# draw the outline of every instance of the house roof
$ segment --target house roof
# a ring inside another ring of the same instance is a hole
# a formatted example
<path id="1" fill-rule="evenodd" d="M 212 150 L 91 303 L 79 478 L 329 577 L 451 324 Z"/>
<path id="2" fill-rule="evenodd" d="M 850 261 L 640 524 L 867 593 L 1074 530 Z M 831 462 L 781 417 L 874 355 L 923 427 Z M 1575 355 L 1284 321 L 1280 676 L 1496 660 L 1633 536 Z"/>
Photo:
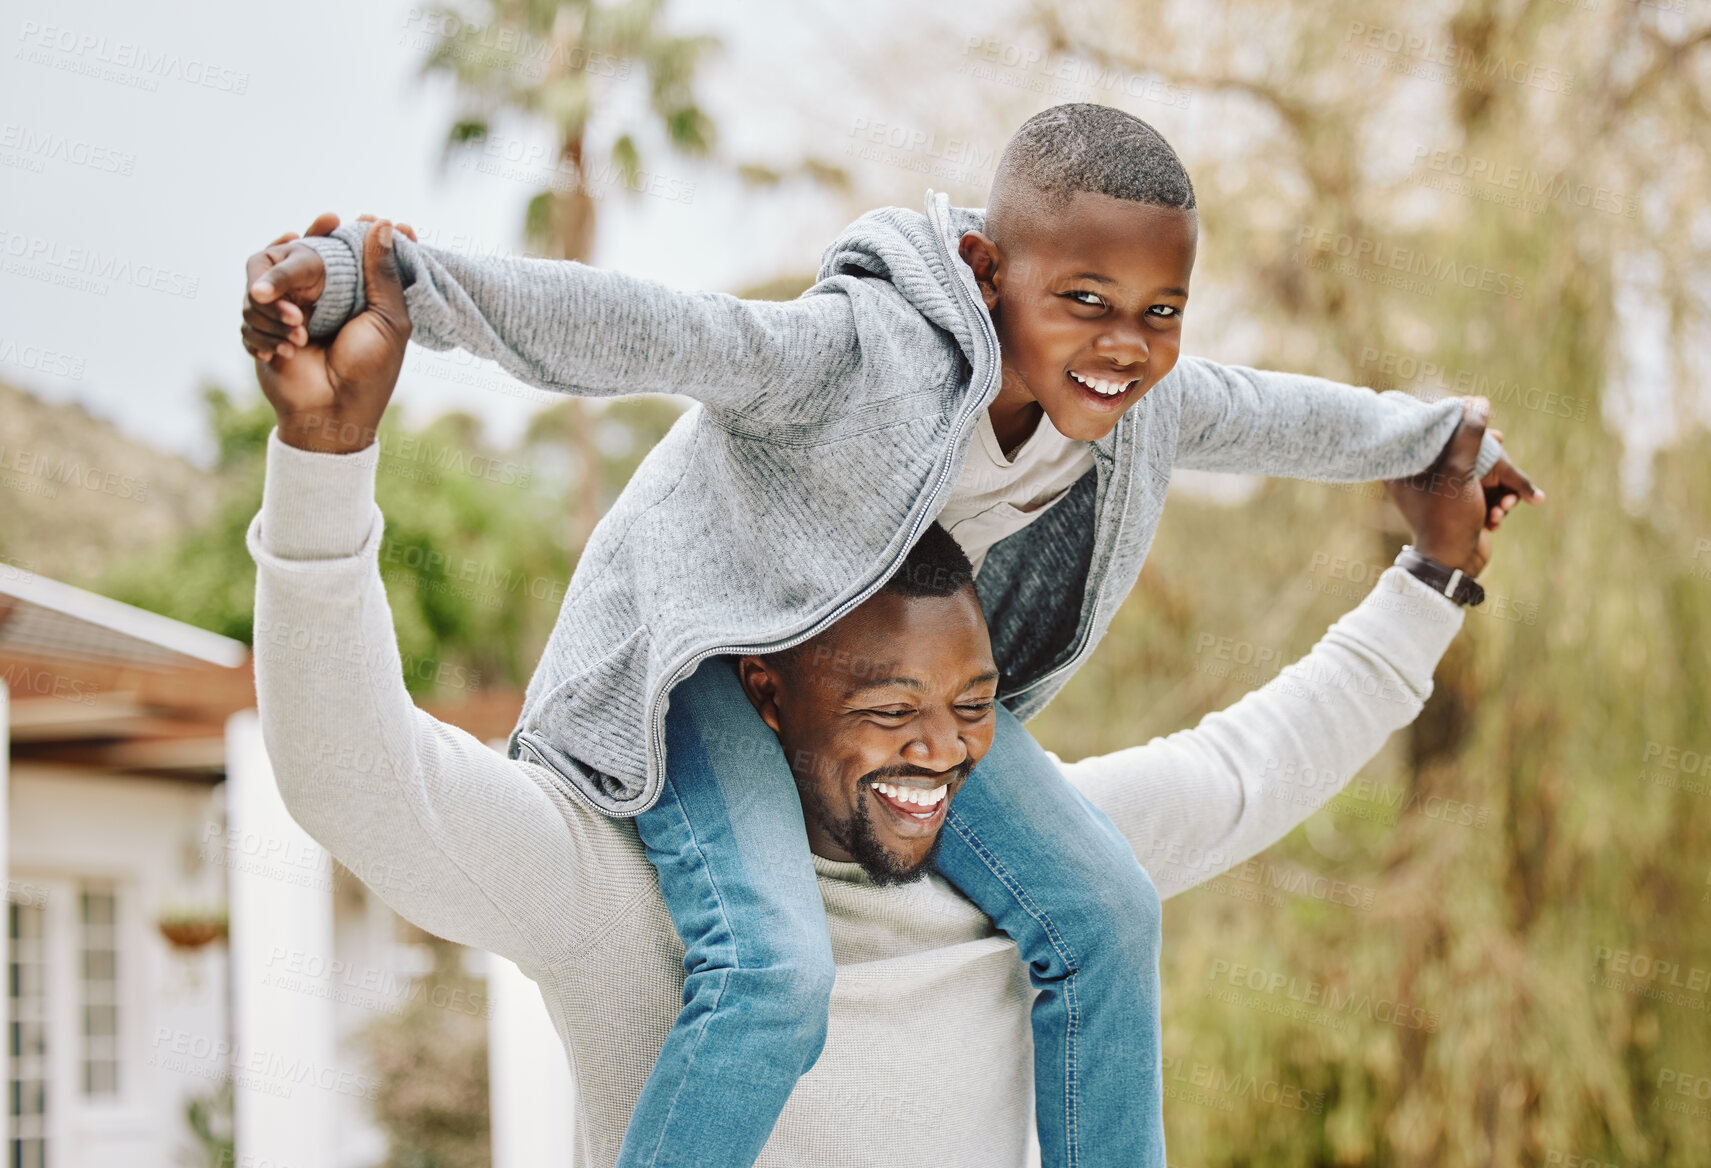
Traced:
<path id="1" fill-rule="evenodd" d="M 13 759 L 98 767 L 114 771 L 212 780 L 224 774 L 224 725 L 230 714 L 256 705 L 250 649 L 241 642 L 0 562 L 0 683 L 10 691 L 10 710 L 5 732 Z M 487 741 L 503 738 L 515 723 L 523 695 L 503 687 L 471 694 L 454 703 L 425 703 L 426 711 Z"/>
<path id="2" fill-rule="evenodd" d="M 9 565 L 0 565 L 0 651 L 32 657 L 81 661 L 143 669 L 169 669 L 187 666 L 212 665 L 235 669 L 249 659 L 249 649 L 241 642 Z"/>

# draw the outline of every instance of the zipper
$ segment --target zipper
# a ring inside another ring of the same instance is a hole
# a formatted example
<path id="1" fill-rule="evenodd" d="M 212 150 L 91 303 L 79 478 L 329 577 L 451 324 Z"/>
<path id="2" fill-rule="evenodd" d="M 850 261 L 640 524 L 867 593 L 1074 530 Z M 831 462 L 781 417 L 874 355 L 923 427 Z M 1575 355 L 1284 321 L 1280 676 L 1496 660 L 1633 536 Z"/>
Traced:
<path id="1" fill-rule="evenodd" d="M 694 652 L 671 673 L 650 704 L 648 714 L 650 736 L 645 782 L 652 786 L 658 761 L 664 754 L 664 729 L 660 702 L 679 681 L 707 658 L 715 655 L 775 653 L 798 645 L 830 627 L 872 596 L 899 567 L 924 528 L 926 509 L 919 509 L 900 554 L 875 577 L 862 586 L 855 595 L 798 634 L 758 645 L 718 645 Z M 969 293 L 957 271 L 958 257 L 945 246 L 941 225 L 932 223 L 934 239 L 943 254 L 960 305 L 980 326 L 977 334 L 987 349 L 989 370 L 997 361 L 997 342 L 985 313 L 970 310 Z M 971 393 L 972 408 L 966 403 L 953 432 L 953 439 L 962 436 L 975 412 L 986 407 L 985 394 L 977 401 Z M 943 487 L 950 462 L 948 456 L 936 469 L 927 489 L 929 498 Z M 641 812 L 602 812 L 610 817 L 627 819 Z M 929 207 L 934 207 L 935 192 L 927 191 Z"/>
<path id="2" fill-rule="evenodd" d="M 533 762 L 559 779 L 562 786 L 567 789 L 577 802 L 598 814 L 610 816 L 612 813 L 596 805 L 590 796 L 568 775 L 549 759 L 545 752 L 538 747 L 533 740 L 532 731 L 521 731 L 517 737 L 518 744 L 525 749 Z"/>

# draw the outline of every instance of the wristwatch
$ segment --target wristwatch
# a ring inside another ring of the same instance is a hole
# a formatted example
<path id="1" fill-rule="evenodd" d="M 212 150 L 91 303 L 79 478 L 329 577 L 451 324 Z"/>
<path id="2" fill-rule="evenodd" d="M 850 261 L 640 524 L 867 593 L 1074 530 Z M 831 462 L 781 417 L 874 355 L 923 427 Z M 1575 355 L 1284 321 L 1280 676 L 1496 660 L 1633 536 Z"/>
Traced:
<path id="1" fill-rule="evenodd" d="M 1476 607 L 1486 598 L 1483 587 L 1459 569 L 1454 569 L 1420 554 L 1410 545 L 1404 545 L 1394 564 L 1461 606 Z"/>

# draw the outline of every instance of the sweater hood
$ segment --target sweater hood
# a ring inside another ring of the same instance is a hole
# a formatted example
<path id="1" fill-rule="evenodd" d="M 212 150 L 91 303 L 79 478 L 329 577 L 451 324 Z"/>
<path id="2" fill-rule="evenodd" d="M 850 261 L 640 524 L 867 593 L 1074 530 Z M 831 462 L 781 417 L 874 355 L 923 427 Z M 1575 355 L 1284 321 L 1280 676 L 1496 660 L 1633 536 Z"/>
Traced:
<path id="1" fill-rule="evenodd" d="M 958 242 L 964 233 L 984 227 L 984 210 L 952 207 L 946 194 L 928 190 L 923 212 L 894 206 L 874 209 L 852 222 L 824 251 L 817 279 L 822 281 L 840 275 L 867 275 L 889 281 L 908 302 L 928 320 L 951 335 L 966 355 L 974 356 L 976 323 L 970 320 L 955 291 L 953 282 L 961 280 L 973 293 L 973 302 L 983 315 L 986 310 L 971 270 L 958 256 Z"/>

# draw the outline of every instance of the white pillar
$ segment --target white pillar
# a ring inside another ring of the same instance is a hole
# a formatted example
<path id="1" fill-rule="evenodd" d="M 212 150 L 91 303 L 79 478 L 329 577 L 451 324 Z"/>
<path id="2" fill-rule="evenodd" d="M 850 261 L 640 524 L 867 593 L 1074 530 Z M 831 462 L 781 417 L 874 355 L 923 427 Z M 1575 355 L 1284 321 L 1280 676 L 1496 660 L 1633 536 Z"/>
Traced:
<path id="1" fill-rule="evenodd" d="M 487 983 L 490 1007 L 489 1059 L 492 1168 L 572 1168 L 574 1156 L 572 1137 L 573 1082 L 565 1051 L 536 984 L 509 960 L 489 953 Z"/>
<path id="2" fill-rule="evenodd" d="M 340 1091 L 349 1092 L 367 1081 L 336 1061 L 333 1003 L 311 992 L 334 955 L 331 857 L 290 817 L 277 788 L 255 710 L 234 714 L 227 722 L 227 853 L 230 877 L 230 960 L 236 1163 L 306 1167 L 336 1163 L 334 1115 Z"/>
<path id="3" fill-rule="evenodd" d="M 8 894 L 11 887 L 9 837 L 9 767 L 10 745 L 9 722 L 9 687 L 0 680 L 0 878 L 4 879 Z M 10 976 L 9 929 L 6 922 L 0 922 L 0 970 Z M 0 1034 L 10 1035 L 10 994 L 0 993 Z"/>

